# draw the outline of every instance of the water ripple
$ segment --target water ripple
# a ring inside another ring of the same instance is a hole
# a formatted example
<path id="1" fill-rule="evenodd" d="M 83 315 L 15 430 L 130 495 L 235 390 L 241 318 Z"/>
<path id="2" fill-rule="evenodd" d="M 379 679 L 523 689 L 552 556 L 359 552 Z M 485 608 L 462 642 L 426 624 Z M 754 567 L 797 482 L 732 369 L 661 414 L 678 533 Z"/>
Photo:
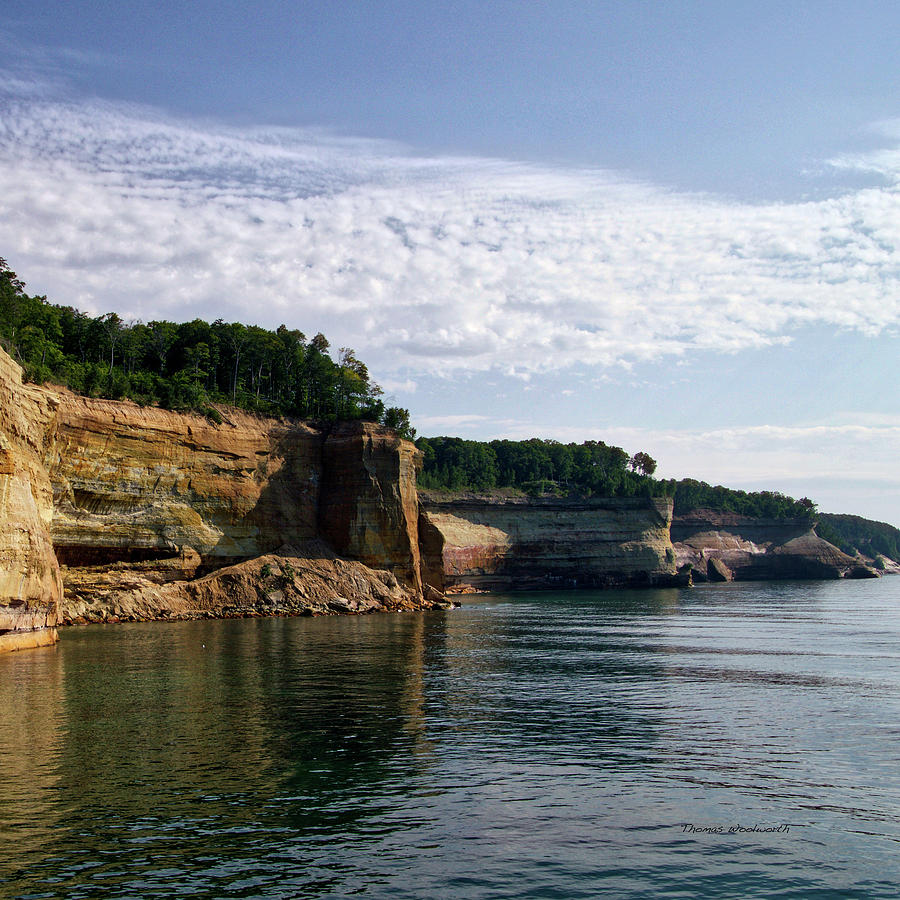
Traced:
<path id="1" fill-rule="evenodd" d="M 698 590 L 519 595 L 475 600 L 457 612 L 341 619 L 157 623 L 66 630 L 58 648 L 0 657 L 0 753 L 6 776 L 0 806 L 0 896 L 60 898 L 325 898 L 363 895 L 368 898 L 791 897 L 894 897 L 900 879 L 896 742 L 900 724 L 900 578 L 854 585 L 852 610 L 842 583 L 708 586 Z"/>

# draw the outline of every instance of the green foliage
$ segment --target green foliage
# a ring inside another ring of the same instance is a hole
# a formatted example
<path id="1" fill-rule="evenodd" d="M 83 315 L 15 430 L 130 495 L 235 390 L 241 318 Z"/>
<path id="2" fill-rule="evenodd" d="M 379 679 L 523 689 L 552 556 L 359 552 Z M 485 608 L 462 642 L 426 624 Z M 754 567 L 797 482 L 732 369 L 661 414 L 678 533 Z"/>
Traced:
<path id="1" fill-rule="evenodd" d="M 816 505 L 807 498 L 797 500 L 781 493 L 772 491 L 746 492 L 687 478 L 688 479 L 664 481 L 665 493 L 674 497 L 674 512 L 676 516 L 685 514 L 695 509 L 701 508 L 735 513 L 740 515 L 778 519 L 804 519 L 812 523 L 816 518 Z"/>
<path id="2" fill-rule="evenodd" d="M 806 498 L 797 500 L 776 492 L 744 492 L 691 479 L 658 480 L 651 477 L 656 469 L 656 461 L 642 450 L 631 456 L 621 448 L 598 441 L 564 444 L 550 440 L 533 439 L 522 441 L 500 440 L 481 442 L 452 437 L 434 437 L 417 439 L 416 444 L 423 453 L 423 466 L 418 483 L 423 489 L 488 491 L 497 488 L 516 488 L 532 496 L 549 495 L 626 497 L 637 496 L 674 496 L 675 514 L 683 514 L 697 508 L 729 511 L 746 516 L 814 520 L 816 515 L 815 504 Z"/>
<path id="3" fill-rule="evenodd" d="M 218 320 L 210 324 L 199 319 L 184 323 L 161 321 L 125 323 L 114 312 L 93 318 L 77 310 L 48 303 L 47 298 L 27 296 L 24 284 L 0 258 L 0 344 L 23 368 L 26 379 L 38 383 L 51 381 L 88 396 L 133 400 L 144 405 L 159 405 L 170 410 L 194 410 L 219 423 L 223 420 L 212 404 L 229 404 L 265 415 L 286 415 L 322 421 L 362 419 L 384 423 L 410 439 L 415 435 L 406 409 L 384 406 L 381 388 L 370 380 L 367 368 L 350 348 L 340 348 L 338 362 L 329 355 L 329 341 L 320 333 L 307 342 L 304 333 L 282 325 L 275 331 Z"/>
<path id="4" fill-rule="evenodd" d="M 296 570 L 288 563 L 284 563 L 281 567 L 281 581 L 282 587 L 287 587 L 292 584 L 297 575 Z"/>
<path id="5" fill-rule="evenodd" d="M 421 438 L 416 442 L 425 459 L 418 485 L 426 489 L 487 491 L 496 488 L 516 488 L 534 496 L 544 494 L 587 496 L 650 496 L 663 493 L 652 477 L 638 472 L 625 450 L 597 441 L 588 441 L 581 444 L 562 444 L 556 441 L 536 439 L 522 441 L 496 440 L 488 443 L 452 437 Z M 645 453 L 640 455 L 653 462 Z"/>
<path id="6" fill-rule="evenodd" d="M 639 471 L 643 474 L 652 476 L 655 472 L 657 467 L 656 461 L 645 452 L 641 451 L 633 455 L 628 463 L 630 468 L 634 471 Z"/>
<path id="7" fill-rule="evenodd" d="M 889 524 L 870 520 L 857 516 L 842 514 L 823 514 L 819 515 L 818 534 L 850 555 L 854 555 L 858 552 L 868 557 L 876 559 L 881 555 L 896 561 L 900 561 L 900 530 Z"/>

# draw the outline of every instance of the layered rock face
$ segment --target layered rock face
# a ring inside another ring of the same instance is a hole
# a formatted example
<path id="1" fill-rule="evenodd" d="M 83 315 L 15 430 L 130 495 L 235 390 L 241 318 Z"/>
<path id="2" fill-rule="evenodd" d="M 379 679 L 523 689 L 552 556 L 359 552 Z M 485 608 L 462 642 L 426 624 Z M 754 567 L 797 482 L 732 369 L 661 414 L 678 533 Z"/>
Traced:
<path id="1" fill-rule="evenodd" d="M 421 453 L 411 442 L 400 439 L 392 430 L 371 423 L 355 422 L 339 425 L 329 433 L 324 446 L 320 520 L 321 533 L 341 554 L 374 566 L 386 567 L 417 591 L 421 590 L 416 475 Z"/>
<path id="2" fill-rule="evenodd" d="M 329 432 L 300 422 L 256 417 L 233 410 L 223 411 L 224 422 L 121 402 L 85 398 L 64 390 L 22 385 L 20 368 L 0 351 L 0 649 L 34 645 L 50 638 L 48 628 L 57 622 L 92 621 L 221 614 L 291 614 L 336 611 L 345 599 L 347 612 L 441 604 L 442 598 L 423 594 L 418 555 L 416 476 L 418 450 L 386 428 L 362 423 L 339 426 Z M 284 604 L 273 602 L 277 590 L 251 585 L 256 577 L 248 561 L 287 547 L 294 548 L 288 568 L 304 574 L 300 582 L 285 578 Z M 224 579 L 207 581 L 197 576 L 237 564 L 244 566 Z M 243 599 L 228 606 L 225 586 L 215 603 L 210 598 L 218 585 L 230 585 Z M 59 559 L 66 582 L 66 598 L 62 600 Z M 298 561 L 307 550 L 316 556 L 302 566 Z"/>
<path id="3" fill-rule="evenodd" d="M 57 402 L 54 394 L 22 384 L 20 367 L 0 349 L 0 651 L 37 646 L 55 641 L 59 601 L 62 595 L 59 567 L 51 545 L 52 492 L 49 478 L 42 461 L 46 442 L 55 422 Z"/>
<path id="4" fill-rule="evenodd" d="M 367 423 L 349 423 L 325 432 L 298 422 L 259 418 L 229 410 L 222 425 L 202 417 L 137 406 L 133 403 L 93 400 L 62 391 L 56 433 L 46 456 L 56 502 L 51 533 L 66 579 L 65 621 L 106 621 L 125 618 L 153 618 L 170 609 L 187 616 L 185 602 L 173 600 L 172 582 L 186 583 L 195 574 L 254 559 L 285 546 L 309 546 L 308 542 L 323 536 L 337 553 L 376 569 L 388 569 L 413 595 L 420 596 L 415 479 L 418 450 L 388 429 Z"/>
<path id="5" fill-rule="evenodd" d="M 57 430 L 45 456 L 54 494 L 52 537 L 61 564 L 74 566 L 168 557 L 189 547 L 198 552 L 205 566 L 219 566 L 259 555 L 283 545 L 316 537 L 323 434 L 301 423 L 258 418 L 230 409 L 223 424 L 217 425 L 203 417 L 141 407 L 133 403 L 91 399 L 61 391 Z"/>
<path id="6" fill-rule="evenodd" d="M 826 579 L 840 578 L 855 565 L 855 560 L 818 536 L 807 521 L 751 518 L 720 511 L 698 509 L 672 520 L 671 533 L 678 566 L 691 565 L 696 580 L 711 580 Z"/>
<path id="7" fill-rule="evenodd" d="M 663 498 L 592 499 L 584 501 L 552 498 L 496 498 L 475 496 L 447 499 L 425 494 L 422 498 L 420 525 L 425 580 L 439 590 L 503 590 L 560 587 L 590 587 L 667 584 L 675 583 L 675 556 L 668 536 L 672 510 L 671 500 Z"/>

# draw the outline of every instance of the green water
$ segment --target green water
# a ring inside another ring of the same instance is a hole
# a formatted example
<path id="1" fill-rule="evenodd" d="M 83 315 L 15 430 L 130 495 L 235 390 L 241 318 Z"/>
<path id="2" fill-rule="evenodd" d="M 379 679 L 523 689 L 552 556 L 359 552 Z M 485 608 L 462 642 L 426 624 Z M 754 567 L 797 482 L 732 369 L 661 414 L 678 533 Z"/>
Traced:
<path id="1" fill-rule="evenodd" d="M 0 656 L 0 897 L 200 897 L 592 898 L 597 897 L 891 897 L 900 893 L 898 738 L 900 734 L 900 577 L 876 581 L 703 586 L 692 591 L 573 592 L 494 596 L 469 602 L 459 611 L 346 618 L 282 619 L 96 626 L 63 630 L 58 647 Z"/>

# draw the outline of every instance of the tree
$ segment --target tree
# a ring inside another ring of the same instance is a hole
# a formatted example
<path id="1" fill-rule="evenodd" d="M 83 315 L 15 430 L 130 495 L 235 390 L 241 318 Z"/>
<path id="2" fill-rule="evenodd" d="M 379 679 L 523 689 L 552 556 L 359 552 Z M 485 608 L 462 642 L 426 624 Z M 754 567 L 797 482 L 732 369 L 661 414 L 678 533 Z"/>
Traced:
<path id="1" fill-rule="evenodd" d="M 408 410 L 400 407 L 390 407 L 384 411 L 384 425 L 397 431 L 400 436 L 410 440 L 415 440 L 416 430 L 410 425 L 410 415 Z"/>
<path id="2" fill-rule="evenodd" d="M 644 475 L 651 476 L 656 472 L 657 464 L 655 460 L 645 452 L 639 451 L 629 459 L 628 464 L 632 471 L 639 472 Z"/>
<path id="3" fill-rule="evenodd" d="M 149 342 L 158 363 L 158 371 L 160 375 L 165 375 L 168 356 L 171 349 L 177 340 L 178 334 L 177 326 L 173 322 L 163 321 L 151 321 L 148 326 L 149 330 Z"/>
<path id="4" fill-rule="evenodd" d="M 98 319 L 104 334 L 108 345 L 110 354 L 109 375 L 111 378 L 113 369 L 115 349 L 123 335 L 124 329 L 124 324 L 120 317 L 115 313 L 108 313 Z"/>

